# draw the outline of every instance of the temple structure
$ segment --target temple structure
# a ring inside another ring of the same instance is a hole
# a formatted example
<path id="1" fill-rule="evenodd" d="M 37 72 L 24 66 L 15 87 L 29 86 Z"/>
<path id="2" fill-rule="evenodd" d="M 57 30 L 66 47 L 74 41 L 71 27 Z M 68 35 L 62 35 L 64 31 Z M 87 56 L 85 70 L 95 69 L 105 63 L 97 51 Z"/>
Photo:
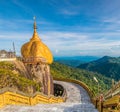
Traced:
<path id="1" fill-rule="evenodd" d="M 53 57 L 51 52 L 47 46 L 42 42 L 38 35 L 37 30 L 36 21 L 34 18 L 34 30 L 33 35 L 29 42 L 25 43 L 21 48 L 21 52 L 23 61 L 26 67 L 29 72 L 29 74 L 30 74 L 28 78 L 29 78 L 38 82 L 41 86 L 41 92 L 43 92 L 43 93 L 48 95 L 53 94 L 53 79 L 50 73 L 50 68 L 49 63 L 50 65 L 53 61 Z"/>

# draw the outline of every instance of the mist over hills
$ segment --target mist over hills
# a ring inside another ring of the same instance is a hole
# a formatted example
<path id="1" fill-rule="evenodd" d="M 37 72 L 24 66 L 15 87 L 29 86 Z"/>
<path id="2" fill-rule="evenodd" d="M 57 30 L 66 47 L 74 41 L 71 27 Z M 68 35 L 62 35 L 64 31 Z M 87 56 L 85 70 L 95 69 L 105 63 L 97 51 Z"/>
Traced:
<path id="1" fill-rule="evenodd" d="M 82 64 L 81 64 L 76 68 L 79 68 L 95 72 L 103 74 L 104 76 L 112 78 L 116 80 L 120 80 L 120 57 L 115 57 L 105 56 L 97 60 Z"/>
<path id="2" fill-rule="evenodd" d="M 95 60 L 99 59 L 99 57 L 91 56 L 73 56 L 71 57 L 54 57 L 54 61 L 67 65 L 72 67 L 76 67 L 80 65 L 81 64 L 89 62 Z"/>

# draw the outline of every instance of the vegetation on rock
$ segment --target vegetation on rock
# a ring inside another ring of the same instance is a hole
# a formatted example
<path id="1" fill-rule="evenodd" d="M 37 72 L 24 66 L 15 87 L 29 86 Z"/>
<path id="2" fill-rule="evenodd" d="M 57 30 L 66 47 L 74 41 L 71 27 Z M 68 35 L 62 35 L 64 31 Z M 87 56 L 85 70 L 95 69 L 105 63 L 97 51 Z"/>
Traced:
<path id="1" fill-rule="evenodd" d="M 0 88 L 11 87 L 15 89 L 19 90 L 25 93 L 29 93 L 37 91 L 40 91 L 41 86 L 36 82 L 32 80 L 28 79 L 22 75 L 17 71 L 15 69 L 15 65 L 13 63 L 9 62 L 0 62 Z"/>

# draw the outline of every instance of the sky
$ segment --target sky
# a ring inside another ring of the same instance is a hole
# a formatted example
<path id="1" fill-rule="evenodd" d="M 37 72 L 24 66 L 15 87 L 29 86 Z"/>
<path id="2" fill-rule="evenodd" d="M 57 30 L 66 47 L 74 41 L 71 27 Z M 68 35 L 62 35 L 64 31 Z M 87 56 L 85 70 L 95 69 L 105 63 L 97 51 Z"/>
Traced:
<path id="1" fill-rule="evenodd" d="M 36 16 L 37 27 L 37 31 L 42 41 L 49 47 L 52 52 L 54 56 L 106 56 L 104 55 L 113 56 L 120 56 L 120 0 L 0 0 L 0 49 L 12 50 L 12 43 L 14 42 L 15 44 L 17 55 L 20 55 L 20 51 L 21 47 L 24 43 L 28 42 L 32 36 L 33 32 L 33 21 L 34 23 L 33 17 Z"/>

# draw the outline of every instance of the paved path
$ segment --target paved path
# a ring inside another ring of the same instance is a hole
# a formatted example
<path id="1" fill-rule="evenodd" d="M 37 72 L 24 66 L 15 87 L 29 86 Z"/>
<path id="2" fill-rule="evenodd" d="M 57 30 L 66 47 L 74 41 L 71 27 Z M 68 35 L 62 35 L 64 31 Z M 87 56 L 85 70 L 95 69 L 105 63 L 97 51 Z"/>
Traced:
<path id="1" fill-rule="evenodd" d="M 7 106 L 0 110 L 0 112 L 98 112 L 95 108 L 93 104 L 90 101 L 90 99 L 86 91 L 80 86 L 76 84 L 72 83 L 65 82 L 59 81 L 54 81 L 57 83 L 63 85 L 63 86 L 66 90 L 67 94 L 67 99 L 65 103 L 55 104 L 38 104 L 34 106 L 10 106 L 12 105 Z"/>

